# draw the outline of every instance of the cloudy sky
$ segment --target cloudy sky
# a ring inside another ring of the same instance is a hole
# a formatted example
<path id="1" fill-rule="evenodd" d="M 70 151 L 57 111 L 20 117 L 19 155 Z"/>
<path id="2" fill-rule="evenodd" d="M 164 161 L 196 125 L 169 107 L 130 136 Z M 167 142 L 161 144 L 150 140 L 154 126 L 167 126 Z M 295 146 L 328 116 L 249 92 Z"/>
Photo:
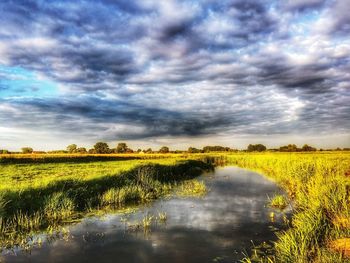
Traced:
<path id="1" fill-rule="evenodd" d="M 0 148 L 15 150 L 29 145 L 37 149 L 60 149 L 73 142 L 88 147 L 100 140 L 110 142 L 112 147 L 117 141 L 126 141 L 133 147 L 157 147 L 165 144 L 178 149 L 211 144 L 219 144 L 240 148 L 250 143 L 264 143 L 271 147 L 289 143 L 310 143 L 319 147 L 350 147 L 350 0 L 291 0 L 287 1 L 249 0 L 88 0 L 82 1 L 2 0 L 0 4 Z"/>

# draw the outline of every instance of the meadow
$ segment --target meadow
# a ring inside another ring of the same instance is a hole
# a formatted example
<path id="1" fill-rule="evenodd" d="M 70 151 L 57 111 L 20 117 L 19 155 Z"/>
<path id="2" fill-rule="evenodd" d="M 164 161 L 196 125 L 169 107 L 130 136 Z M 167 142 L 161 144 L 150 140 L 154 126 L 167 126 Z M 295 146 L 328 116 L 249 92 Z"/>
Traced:
<path id="1" fill-rule="evenodd" d="M 3 157 L 1 165 L 0 175 L 2 182 L 0 188 L 0 246 L 10 248 L 16 246 L 25 246 L 31 236 L 42 230 L 47 230 L 82 217 L 87 213 L 105 208 L 123 209 L 129 206 L 151 201 L 167 194 L 176 187 L 187 183 L 192 184 L 191 179 L 199 175 L 203 172 L 211 170 L 213 166 L 202 161 L 186 160 L 180 157 L 175 158 L 171 155 L 161 157 L 158 155 L 146 156 L 142 159 L 131 156 L 48 156 L 44 155 L 32 156 Z"/>
<path id="2" fill-rule="evenodd" d="M 258 171 L 272 179 L 287 192 L 293 209 L 293 216 L 287 231 L 283 231 L 278 234 L 278 240 L 275 246 L 275 256 L 271 258 L 259 259 L 257 261 L 266 262 L 348 262 L 350 253 L 350 158 L 350 154 L 345 152 L 336 153 L 286 153 L 248 154 L 239 154 L 226 156 L 229 164 Z M 278 203 L 283 203 L 278 196 L 274 201 Z"/>
<path id="3" fill-rule="evenodd" d="M 234 153 L 184 154 L 131 155 L 71 155 L 29 155 L 19 155 L 14 158 L 10 156 L 2 156 L 0 160 L 0 226 L 2 246 L 20 245 L 24 237 L 18 233 L 27 234 L 72 220 L 83 213 L 107 206 L 120 208 L 137 203 L 150 201 L 165 195 L 181 183 L 189 180 L 213 168 L 212 163 L 216 165 L 232 165 L 257 171 L 273 180 L 287 192 L 288 198 L 277 196 L 271 200 L 271 205 L 282 209 L 288 204 L 293 207 L 293 215 L 288 230 L 279 232 L 273 256 L 254 258 L 246 258 L 244 262 L 344 262 L 349 259 L 350 217 L 350 154 L 346 152 L 280 153 L 249 153 L 240 152 Z M 180 188 L 196 192 L 195 186 L 192 182 Z M 198 184 L 199 193 L 203 190 L 203 185 Z"/>

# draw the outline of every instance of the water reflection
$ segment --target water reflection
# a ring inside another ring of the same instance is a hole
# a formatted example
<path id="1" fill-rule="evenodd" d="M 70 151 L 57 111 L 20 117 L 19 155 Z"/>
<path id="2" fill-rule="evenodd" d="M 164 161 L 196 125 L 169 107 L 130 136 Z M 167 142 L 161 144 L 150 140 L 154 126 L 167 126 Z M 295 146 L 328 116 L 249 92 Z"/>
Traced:
<path id="1" fill-rule="evenodd" d="M 271 196 L 279 190 L 274 183 L 255 173 L 238 168 L 227 167 L 217 169 L 214 174 L 204 175 L 200 179 L 205 181 L 210 192 L 203 198 L 175 198 L 155 202 L 149 207 L 145 207 L 134 213 L 127 215 L 110 215 L 103 218 L 87 218 L 80 223 L 70 227 L 69 239 L 63 240 L 55 240 L 51 242 L 44 242 L 41 248 L 34 248 L 29 255 L 22 252 L 15 255 L 11 253 L 3 255 L 5 262 L 213 262 L 232 262 L 243 258 L 242 251 L 249 251 L 253 241 L 258 244 L 264 241 L 274 240 L 275 236 L 272 229 L 282 227 L 282 215 L 276 211 L 272 221 L 270 217 L 271 209 L 266 207 L 267 196 Z M 166 222 L 153 222 L 149 231 L 131 231 L 127 224 L 139 222 L 146 214 L 157 216 L 159 212 L 164 212 L 168 215 Z"/>

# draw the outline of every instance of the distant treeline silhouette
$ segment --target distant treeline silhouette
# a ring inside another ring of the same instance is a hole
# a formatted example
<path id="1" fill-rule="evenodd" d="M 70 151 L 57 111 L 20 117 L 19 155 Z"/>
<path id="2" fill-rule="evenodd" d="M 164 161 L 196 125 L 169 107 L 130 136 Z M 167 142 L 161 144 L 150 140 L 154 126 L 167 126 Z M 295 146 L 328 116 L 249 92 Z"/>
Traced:
<path id="1" fill-rule="evenodd" d="M 260 144 L 249 144 L 247 148 L 243 150 L 233 149 L 229 147 L 219 146 L 206 146 L 201 149 L 193 147 L 189 147 L 187 151 L 185 150 L 177 150 L 171 151 L 168 146 L 163 146 L 158 150 L 155 151 L 150 148 L 142 150 L 143 149 L 139 149 L 135 151 L 127 146 L 127 144 L 123 142 L 117 144 L 116 148 L 110 148 L 106 142 L 97 142 L 92 148 L 88 150 L 84 147 L 79 147 L 75 144 L 71 144 L 67 146 L 65 150 L 41 151 L 35 151 L 30 147 L 25 147 L 21 148 L 21 152 L 11 152 L 4 149 L 0 149 L 0 154 L 67 154 L 65 153 L 74 154 L 115 154 L 138 153 L 142 154 L 159 153 L 198 153 L 221 152 L 237 152 L 241 151 L 246 152 L 262 152 L 266 151 L 281 152 L 312 152 L 318 150 L 314 147 L 310 146 L 307 144 L 303 145 L 300 149 L 296 144 L 290 144 L 277 148 L 271 149 L 267 149 L 266 145 Z M 335 149 L 319 149 L 319 151 L 350 151 L 350 148 L 337 148 Z"/>

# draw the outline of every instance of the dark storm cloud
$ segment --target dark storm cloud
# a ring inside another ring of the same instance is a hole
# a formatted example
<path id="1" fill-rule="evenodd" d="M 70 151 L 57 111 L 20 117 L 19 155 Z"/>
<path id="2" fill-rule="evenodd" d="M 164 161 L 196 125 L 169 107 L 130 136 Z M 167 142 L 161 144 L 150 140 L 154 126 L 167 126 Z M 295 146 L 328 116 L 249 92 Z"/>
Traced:
<path id="1" fill-rule="evenodd" d="M 293 11 L 306 11 L 312 9 L 316 9 L 322 7 L 326 2 L 326 0 L 289 0 L 287 1 L 282 1 L 284 2 L 283 4 L 285 7 L 286 8 Z"/>
<path id="2" fill-rule="evenodd" d="M 349 61 L 350 53 L 348 36 L 350 32 L 349 7 L 347 0 L 331 1 L 312 0 L 304 1 L 288 1 L 282 4 L 276 1 L 252 0 L 197 1 L 173 0 L 116 1 L 108 0 L 78 2 L 74 1 L 5 1 L 0 2 L 0 63 L 8 67 L 21 67 L 54 81 L 64 93 L 58 98 L 7 98 L 0 101 L 0 117 L 2 122 L 21 127 L 33 126 L 33 122 L 44 129 L 61 129 L 69 132 L 80 131 L 87 137 L 95 132 L 104 131 L 103 135 L 110 140 L 114 137 L 141 138 L 171 135 L 172 136 L 214 134 L 220 131 L 226 132 L 259 134 L 296 132 L 316 127 L 321 130 L 337 127 L 341 129 L 348 129 L 349 96 Z M 113 128 L 120 124 L 130 128 Z"/>
<path id="3" fill-rule="evenodd" d="M 192 136 L 210 133 L 229 124 L 228 120 L 217 118 L 208 118 L 204 119 L 198 118 L 204 116 L 195 116 L 191 113 L 186 114 L 163 109 L 152 108 L 140 106 L 117 100 L 111 100 L 107 101 L 96 97 L 85 97 L 78 100 L 22 100 L 0 101 L 0 103 L 10 103 L 12 107 L 25 110 L 20 115 L 8 116 L 0 115 L 0 120 L 7 120 L 9 125 L 18 124 L 25 126 L 33 124 L 44 126 L 49 129 L 55 129 L 60 128 L 70 133 L 77 133 L 82 134 L 104 130 L 100 135 L 103 139 L 112 140 L 117 136 L 126 139 L 132 139 L 149 137 L 164 136 L 168 135 L 173 136 L 186 134 Z M 140 126 L 144 128 L 142 133 L 133 133 L 132 128 L 127 134 L 109 133 L 107 128 L 102 124 L 109 123 L 128 125 Z M 11 120 L 7 119 L 10 117 L 16 117 Z"/>

